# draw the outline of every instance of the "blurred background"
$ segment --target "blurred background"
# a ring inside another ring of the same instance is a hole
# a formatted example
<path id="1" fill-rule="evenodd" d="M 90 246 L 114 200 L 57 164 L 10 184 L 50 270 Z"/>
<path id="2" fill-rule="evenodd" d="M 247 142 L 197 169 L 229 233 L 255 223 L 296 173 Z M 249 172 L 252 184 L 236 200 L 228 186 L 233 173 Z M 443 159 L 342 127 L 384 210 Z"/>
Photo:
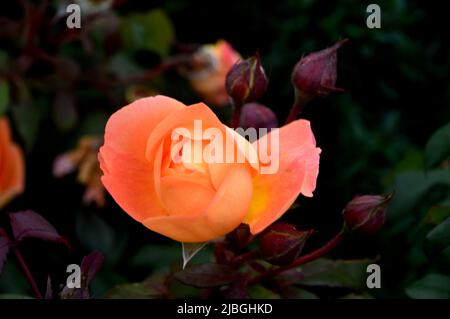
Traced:
<path id="1" fill-rule="evenodd" d="M 319 232 L 306 247 L 323 243 L 340 229 L 342 222 L 341 209 L 357 194 L 379 194 L 395 190 L 396 196 L 389 208 L 387 224 L 379 235 L 372 237 L 353 236 L 332 253 L 336 259 L 374 259 L 382 268 L 382 289 L 356 291 L 365 297 L 388 298 L 450 297 L 448 234 L 450 230 L 448 223 L 450 200 L 449 143 L 450 61 L 446 11 L 438 3 L 405 1 L 379 1 L 381 12 L 381 29 L 368 29 L 366 23 L 368 1 L 330 1 L 291 0 L 275 2 L 238 1 L 114 1 L 103 8 L 83 13 L 80 29 L 68 29 L 62 12 L 69 3 L 62 1 L 24 1 L 2 4 L 0 12 L 0 112 L 10 119 L 15 139 L 25 152 L 26 168 L 26 191 L 1 210 L 0 223 L 6 224 L 6 212 L 32 209 L 43 216 L 72 243 L 73 251 L 69 254 L 64 247 L 32 241 L 23 244 L 23 252 L 39 284 L 44 287 L 49 273 L 55 285 L 65 281 L 67 263 L 80 263 L 82 256 L 95 249 L 105 253 L 107 263 L 93 283 L 93 297 L 102 297 L 116 285 L 140 281 L 180 262 L 180 246 L 170 240 L 150 231 L 130 218 L 96 183 L 95 157 L 95 146 L 101 139 L 107 117 L 136 97 L 158 93 L 170 96 L 188 104 L 202 101 L 178 69 L 169 69 L 155 75 L 151 71 L 173 56 L 191 51 L 201 45 L 225 39 L 244 57 L 259 52 L 270 82 L 267 93 L 260 102 L 273 110 L 282 124 L 293 102 L 293 89 L 290 82 L 291 69 L 304 54 L 328 47 L 340 39 L 349 38 L 349 43 L 338 52 L 338 86 L 346 91 L 310 102 L 301 117 L 311 120 L 318 144 L 322 151 L 318 184 L 313 198 L 299 198 L 297 206 L 286 214 L 282 219 L 306 229 L 315 227 Z M 28 285 L 13 258 L 9 258 L 0 277 L 0 293 L 30 294 Z M 323 291 L 319 286 L 315 292 L 325 298 L 342 297 L 352 290 L 334 273 L 321 285 L 334 288 Z M 430 234 L 437 226 L 447 241 L 447 246 L 429 249 Z M 57 166 L 70 154 L 73 158 L 84 154 L 73 170 L 67 173 Z M 222 119 L 229 117 L 229 107 L 211 107 Z M 181 296 L 196 296 L 187 286 L 180 286 L 174 290 Z M 211 259 L 211 251 L 207 249 L 197 257 L 197 261 Z"/>

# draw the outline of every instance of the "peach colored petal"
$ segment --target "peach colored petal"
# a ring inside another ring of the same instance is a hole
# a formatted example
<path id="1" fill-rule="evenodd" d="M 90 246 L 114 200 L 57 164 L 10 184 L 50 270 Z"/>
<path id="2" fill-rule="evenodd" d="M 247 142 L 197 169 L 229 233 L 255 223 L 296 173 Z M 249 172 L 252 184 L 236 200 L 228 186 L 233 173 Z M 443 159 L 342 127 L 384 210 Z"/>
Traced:
<path id="1" fill-rule="evenodd" d="M 166 214 L 155 191 L 154 164 L 158 159 L 155 153 L 146 160 L 145 154 L 148 137 L 158 124 L 174 112 L 187 108 L 181 103 L 165 96 L 157 96 L 138 100 L 114 113 L 107 123 L 105 131 L 105 141 L 99 152 L 99 157 L 101 168 L 104 174 L 102 180 L 105 187 L 120 206 L 135 219 L 139 221 L 147 217 Z"/>
<path id="2" fill-rule="evenodd" d="M 259 233 L 284 214 L 286 210 L 290 207 L 300 193 L 306 196 L 312 196 L 312 193 L 315 188 L 318 171 L 320 149 L 315 147 L 315 140 L 308 121 L 302 120 L 297 120 L 279 129 L 279 139 L 280 143 L 279 152 L 279 169 L 277 173 L 273 174 L 258 174 L 253 179 L 254 193 L 250 208 L 248 213 L 245 217 L 244 222 L 249 224 L 252 234 Z M 261 143 L 265 139 L 270 139 L 272 132 L 255 142 L 258 147 L 271 145 L 268 143 Z M 259 150 L 264 153 L 267 150 Z"/>
<path id="3" fill-rule="evenodd" d="M 237 62 L 241 57 L 232 47 L 227 41 L 223 40 L 218 40 L 216 44 L 220 57 L 222 68 L 222 72 L 226 74 L 233 64 Z"/>
<path id="4" fill-rule="evenodd" d="M 140 160 L 144 160 L 145 151 L 148 138 L 153 129 L 165 118 L 172 112 L 185 108 L 186 106 L 178 101 L 164 96 L 157 96 L 140 99 L 120 109 L 111 116 L 105 128 L 105 144 L 114 149 L 115 151 Z"/>
<path id="5" fill-rule="evenodd" d="M 194 127 L 194 120 L 201 120 L 201 125 L 203 130 L 210 128 L 217 128 L 224 131 L 225 130 L 223 125 L 209 107 L 202 103 L 198 103 L 184 108 L 177 111 L 175 116 L 166 117 L 156 126 L 147 139 L 146 152 L 145 152 L 147 159 L 151 159 L 155 150 L 162 142 L 167 135 L 170 135 L 173 130 L 182 127 L 192 132 Z"/>
<path id="6" fill-rule="evenodd" d="M 235 165 L 228 173 L 226 177 L 223 181 L 212 202 L 204 212 L 200 212 L 196 215 L 174 215 L 161 217 L 149 218 L 143 221 L 143 224 L 150 229 L 178 241 L 185 242 L 204 242 L 224 235 L 238 226 L 241 222 L 248 209 L 252 196 L 252 181 L 250 172 L 244 165 Z M 183 196 L 190 196 L 188 193 Z"/>
<path id="7" fill-rule="evenodd" d="M 166 176 L 161 179 L 161 198 L 170 215 L 183 215 L 190 216 L 195 215 L 206 210 L 208 205 L 211 203 L 215 195 L 215 191 L 202 179 L 195 179 L 191 176 L 187 175 L 173 175 L 171 176 Z"/>
<path id="8" fill-rule="evenodd" d="M 164 215 L 166 213 L 157 196 L 154 186 L 151 163 L 146 163 L 115 152 L 113 149 L 107 146 L 103 146 L 100 150 L 99 157 L 101 168 L 104 174 L 101 179 L 104 186 L 122 209 L 135 219 L 139 221 L 150 216 Z"/>
<path id="9" fill-rule="evenodd" d="M 255 146 L 249 142 L 235 131 L 225 126 L 226 134 L 223 140 L 224 145 L 223 150 L 224 162 L 220 163 L 208 163 L 211 181 L 215 188 L 219 186 L 230 168 L 237 163 L 242 163 L 254 174 L 259 167 L 259 161 L 257 152 Z M 226 160 L 226 156 L 231 152 L 232 156 L 230 156 L 231 162 Z M 231 145 L 227 144 L 226 139 L 233 142 Z"/>
<path id="10" fill-rule="evenodd" d="M 17 145 L 13 144 L 9 144 L 6 148 L 2 150 L 1 159 L 1 166 L 0 197 L 0 207 L 2 207 L 11 199 L 24 191 L 25 183 L 25 174 L 24 161 L 23 154 L 21 150 Z"/>

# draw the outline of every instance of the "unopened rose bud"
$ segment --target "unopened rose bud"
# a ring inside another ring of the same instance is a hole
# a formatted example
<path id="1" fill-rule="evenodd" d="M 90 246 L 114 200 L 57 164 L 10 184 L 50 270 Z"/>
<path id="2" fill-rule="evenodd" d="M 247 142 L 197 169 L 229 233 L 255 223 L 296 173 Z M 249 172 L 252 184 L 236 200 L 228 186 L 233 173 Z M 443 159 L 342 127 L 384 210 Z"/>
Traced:
<path id="1" fill-rule="evenodd" d="M 292 73 L 292 83 L 296 91 L 296 96 L 300 97 L 306 100 L 310 100 L 319 97 L 327 96 L 330 92 L 343 91 L 343 89 L 337 88 L 335 86 L 337 75 L 337 50 L 349 40 L 345 39 L 326 49 L 308 54 L 300 59 L 300 60 L 295 66 Z"/>
<path id="2" fill-rule="evenodd" d="M 235 104 L 241 105 L 258 100 L 263 96 L 267 88 L 268 81 L 263 68 L 261 65 L 259 55 L 255 55 L 245 60 L 235 63 L 229 71 L 226 78 L 226 88 L 229 95 L 233 100 Z"/>
<path id="3" fill-rule="evenodd" d="M 227 239 L 233 247 L 240 249 L 244 248 L 245 247 L 250 243 L 254 236 L 251 233 L 248 225 L 246 224 L 241 224 L 233 231 L 226 236 Z"/>
<path id="4" fill-rule="evenodd" d="M 386 219 L 386 209 L 387 203 L 393 198 L 393 193 L 389 193 L 385 195 L 368 195 L 356 196 L 348 203 L 343 212 L 343 215 L 346 226 L 350 231 L 356 231 L 363 234 L 369 235 L 373 235 L 380 231 Z"/>
<path id="5" fill-rule="evenodd" d="M 314 231 L 299 231 L 292 225 L 285 223 L 278 223 L 271 226 L 267 232 L 261 237 L 260 244 L 260 249 L 262 254 L 266 259 L 269 262 L 275 265 L 287 265 L 293 262 L 299 255 L 306 241 Z"/>
<path id="6" fill-rule="evenodd" d="M 269 129 L 278 127 L 278 121 L 276 116 L 273 111 L 269 108 L 261 104 L 255 103 L 248 103 L 243 106 L 241 114 L 240 123 L 241 127 L 246 129 L 252 127 L 257 129 L 261 128 L 265 128 Z"/>

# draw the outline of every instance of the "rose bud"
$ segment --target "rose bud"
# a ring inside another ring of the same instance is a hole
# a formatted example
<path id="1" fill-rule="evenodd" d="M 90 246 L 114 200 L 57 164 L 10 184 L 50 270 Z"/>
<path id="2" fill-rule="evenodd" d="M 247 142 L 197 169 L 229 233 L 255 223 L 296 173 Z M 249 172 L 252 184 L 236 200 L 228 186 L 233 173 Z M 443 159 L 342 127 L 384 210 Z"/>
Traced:
<path id="1" fill-rule="evenodd" d="M 246 224 L 240 224 L 235 230 L 229 233 L 228 233 L 226 237 L 229 243 L 234 247 L 240 250 L 248 245 L 254 237 L 251 233 L 250 230 L 249 226 Z"/>
<path id="2" fill-rule="evenodd" d="M 292 83 L 296 91 L 296 96 L 302 97 L 306 100 L 310 100 L 314 98 L 327 96 L 330 92 L 343 91 L 343 89 L 337 88 L 335 86 L 337 75 L 336 65 L 337 63 L 337 50 L 349 40 L 345 39 L 338 42 L 333 46 L 323 50 L 311 53 L 301 58 L 294 68 L 291 77 Z"/>
<path id="3" fill-rule="evenodd" d="M 257 54 L 247 59 L 236 63 L 235 63 L 228 72 L 226 79 L 226 88 L 228 93 L 231 97 L 236 105 L 241 105 L 258 100 L 263 96 L 267 88 L 268 81 L 263 68 L 261 65 L 259 55 Z"/>
<path id="4" fill-rule="evenodd" d="M 243 106 L 240 119 L 240 123 L 241 127 L 246 128 L 252 127 L 257 129 L 262 128 L 268 128 L 266 129 L 275 128 L 278 126 L 278 121 L 276 116 L 273 111 L 269 108 L 261 104 L 255 103 L 248 103 Z"/>
<path id="5" fill-rule="evenodd" d="M 387 203 L 393 198 L 393 193 L 389 193 L 385 195 L 368 195 L 356 196 L 348 203 L 343 212 L 344 219 L 347 229 L 368 235 L 374 235 L 380 230 L 384 223 L 386 218 L 386 209 Z"/>
<path id="6" fill-rule="evenodd" d="M 306 241 L 314 231 L 299 231 L 292 225 L 285 223 L 277 223 L 270 227 L 268 231 L 261 237 L 260 244 L 260 249 L 262 254 L 266 259 L 269 262 L 275 265 L 287 265 L 293 262 L 299 255 Z"/>

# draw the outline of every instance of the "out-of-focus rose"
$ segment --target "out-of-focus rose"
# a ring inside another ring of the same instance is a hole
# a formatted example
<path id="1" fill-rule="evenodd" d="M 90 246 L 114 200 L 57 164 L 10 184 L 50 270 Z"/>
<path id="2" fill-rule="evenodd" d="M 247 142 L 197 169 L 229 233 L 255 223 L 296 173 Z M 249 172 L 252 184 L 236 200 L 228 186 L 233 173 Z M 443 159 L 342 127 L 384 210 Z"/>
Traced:
<path id="1" fill-rule="evenodd" d="M 206 102 L 219 106 L 223 106 L 229 103 L 229 98 L 225 86 L 225 82 L 226 76 L 231 67 L 240 59 L 240 55 L 233 49 L 229 43 L 223 40 L 219 40 L 216 44 L 212 44 L 204 45 L 193 55 L 191 65 L 192 69 L 188 73 L 188 77 L 193 88 Z"/>
<path id="2" fill-rule="evenodd" d="M 104 193 L 105 195 L 105 190 L 101 182 L 100 178 L 102 174 L 99 164 L 97 155 L 101 142 L 101 138 L 94 136 L 84 136 L 79 142 L 78 147 L 66 153 L 60 155 L 55 159 L 53 167 L 53 175 L 56 177 L 61 177 L 78 170 L 77 181 L 81 184 L 85 185 L 86 189 L 83 196 L 83 203 L 88 204 L 94 202 L 99 206 L 104 206 L 105 202 Z"/>
<path id="3" fill-rule="evenodd" d="M 300 193 L 311 197 L 316 184 L 320 150 L 315 145 L 315 140 L 308 121 L 299 120 L 281 128 L 273 130 L 252 144 L 220 122 L 213 112 L 203 103 L 187 106 L 173 99 L 163 96 L 157 96 L 138 100 L 113 114 L 106 125 L 104 143 L 99 152 L 100 165 L 103 172 L 102 182 L 115 200 L 129 215 L 150 229 L 178 241 L 187 242 L 203 242 L 223 236 L 234 229 L 242 222 L 248 224 L 252 234 L 259 233 L 285 213 Z M 212 138 L 197 134 L 196 125 L 201 120 L 203 132 L 209 129 L 217 130 L 223 140 L 231 138 L 231 148 L 227 145 L 214 151 L 223 151 L 226 156 L 232 151 L 246 154 L 244 161 L 224 162 L 205 161 L 205 152 L 213 144 Z M 261 154 L 269 154 L 267 148 L 279 140 L 278 169 L 271 174 L 263 174 L 258 165 L 266 163 Z M 181 147 L 178 139 L 173 136 L 182 137 Z M 200 154 L 200 161 L 194 159 Z"/>
<path id="4" fill-rule="evenodd" d="M 22 151 L 20 149 L 11 139 L 11 134 L 8 120 L 4 116 L 0 120 L 0 207 L 2 207 L 10 201 L 14 197 L 23 192 L 24 188 L 25 178 L 24 160 Z"/>

